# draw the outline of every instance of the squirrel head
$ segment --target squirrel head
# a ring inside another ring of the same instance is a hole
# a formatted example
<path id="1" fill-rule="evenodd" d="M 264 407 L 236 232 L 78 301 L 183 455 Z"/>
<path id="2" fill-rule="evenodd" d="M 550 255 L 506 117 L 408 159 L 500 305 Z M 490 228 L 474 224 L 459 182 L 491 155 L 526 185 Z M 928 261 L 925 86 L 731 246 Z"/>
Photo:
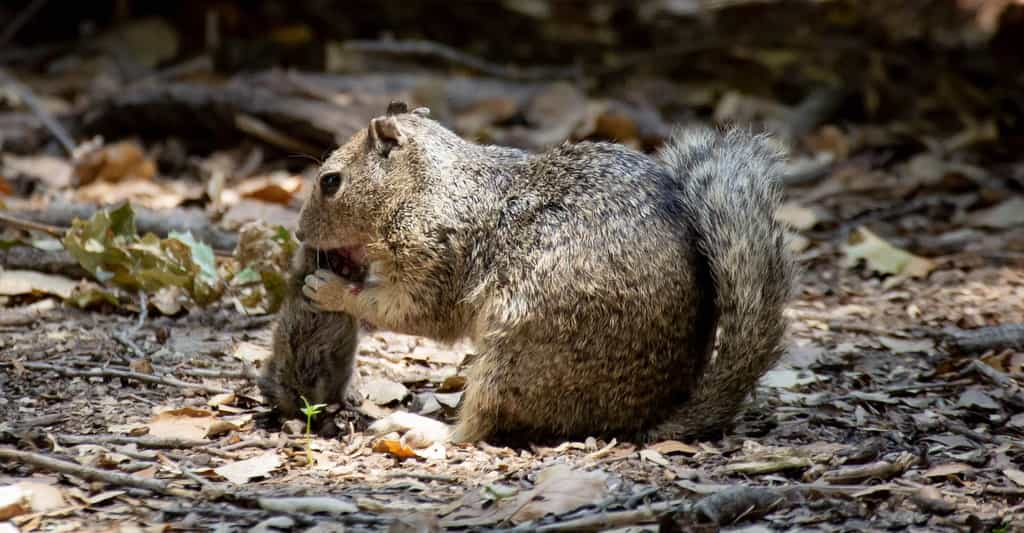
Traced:
<path id="1" fill-rule="evenodd" d="M 390 233 L 409 229 L 394 226 L 403 224 L 402 220 L 416 220 L 415 216 L 404 216 L 420 210 L 429 213 L 429 203 L 436 201 L 430 192 L 436 182 L 447 174 L 465 141 L 429 117 L 429 110 L 423 107 L 411 110 L 402 102 L 393 102 L 388 106 L 386 114 L 371 119 L 368 126 L 355 134 L 322 164 L 300 214 L 299 235 L 308 246 L 322 250 L 343 249 L 351 250 L 377 247 L 388 239 Z"/>

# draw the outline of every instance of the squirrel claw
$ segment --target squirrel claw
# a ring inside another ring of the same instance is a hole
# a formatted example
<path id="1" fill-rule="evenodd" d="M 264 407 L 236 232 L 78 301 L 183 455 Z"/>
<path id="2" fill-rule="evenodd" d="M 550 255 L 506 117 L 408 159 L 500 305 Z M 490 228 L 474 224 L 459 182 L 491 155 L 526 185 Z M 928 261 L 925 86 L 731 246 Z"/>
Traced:
<path id="1" fill-rule="evenodd" d="M 305 283 L 302 289 L 303 294 L 312 304 L 316 308 L 322 311 L 344 311 L 344 300 L 351 295 L 359 294 L 361 287 L 344 279 L 328 270 L 321 269 L 305 277 Z"/>

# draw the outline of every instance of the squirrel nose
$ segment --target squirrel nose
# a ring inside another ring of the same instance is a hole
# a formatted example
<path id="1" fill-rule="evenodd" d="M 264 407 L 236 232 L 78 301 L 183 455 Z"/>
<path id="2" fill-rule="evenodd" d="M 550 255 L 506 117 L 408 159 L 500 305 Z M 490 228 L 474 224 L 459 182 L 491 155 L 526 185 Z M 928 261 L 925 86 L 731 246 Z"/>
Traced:
<path id="1" fill-rule="evenodd" d="M 302 229 L 297 229 L 294 234 L 295 234 L 296 239 L 299 241 L 303 241 L 304 239 L 304 233 L 300 230 Z"/>

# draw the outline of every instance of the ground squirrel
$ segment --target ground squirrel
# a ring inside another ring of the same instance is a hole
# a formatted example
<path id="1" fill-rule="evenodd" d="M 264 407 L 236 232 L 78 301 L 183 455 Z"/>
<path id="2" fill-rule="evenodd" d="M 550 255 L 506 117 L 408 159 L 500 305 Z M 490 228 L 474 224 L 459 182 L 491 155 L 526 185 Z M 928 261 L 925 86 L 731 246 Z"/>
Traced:
<path id="1" fill-rule="evenodd" d="M 352 279 L 359 279 L 361 273 L 354 265 L 337 263 L 340 258 L 332 256 L 303 245 L 297 253 L 286 291 L 286 295 L 273 333 L 272 354 L 265 364 L 258 383 L 262 393 L 270 403 L 277 406 L 287 416 L 300 416 L 303 396 L 311 404 L 354 403 L 358 406 L 359 395 L 355 369 L 355 354 L 360 324 L 353 316 L 342 313 L 324 313 L 312 308 L 302 295 L 305 277 L 321 266 L 332 268 Z"/>
<path id="2" fill-rule="evenodd" d="M 617 436 L 640 440 L 705 436 L 726 430 L 760 377 L 779 360 L 786 325 L 782 309 L 791 296 L 795 267 L 784 246 L 784 230 L 773 217 L 780 195 L 778 180 L 783 153 L 770 139 L 736 130 L 689 129 L 676 132 L 655 159 L 617 144 L 586 142 L 562 145 L 540 154 L 467 142 L 429 117 L 427 111 L 396 103 L 328 157 L 300 214 L 300 234 L 306 246 L 322 251 L 336 263 L 364 267 L 366 276 L 356 280 L 326 267 L 306 276 L 302 291 L 326 316 L 355 316 L 384 329 L 447 341 L 469 337 L 477 348 L 452 441 L 469 441 L 506 436 L 533 438 Z M 305 312 L 297 318 L 285 312 L 284 323 L 326 319 Z M 334 333 L 296 326 L 325 341 Z M 347 345 L 352 340 L 344 330 L 330 346 Z M 320 357 L 321 365 L 334 364 L 332 357 Z"/>

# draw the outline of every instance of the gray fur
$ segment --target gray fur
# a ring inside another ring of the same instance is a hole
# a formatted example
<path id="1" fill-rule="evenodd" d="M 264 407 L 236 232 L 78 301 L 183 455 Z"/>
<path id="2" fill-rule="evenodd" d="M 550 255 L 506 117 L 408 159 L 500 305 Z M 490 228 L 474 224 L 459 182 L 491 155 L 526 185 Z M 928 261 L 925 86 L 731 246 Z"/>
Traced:
<path id="1" fill-rule="evenodd" d="M 777 361 L 786 325 L 781 312 L 791 293 L 794 267 L 783 246 L 783 231 L 773 216 L 779 197 L 777 179 L 781 154 L 767 139 L 737 131 L 688 130 L 674 135 L 656 159 L 611 143 L 566 144 L 537 155 L 506 148 L 471 144 L 418 112 L 382 116 L 340 148 L 324 163 L 322 172 L 340 171 L 345 178 L 338 192 L 325 198 L 315 185 L 300 217 L 300 228 L 310 248 L 365 246 L 374 279 L 361 286 L 321 272 L 307 278 L 306 291 L 318 308 L 351 314 L 385 329 L 448 341 L 471 338 L 480 354 L 472 365 L 454 440 L 473 441 L 501 434 L 542 438 L 599 435 L 646 439 L 700 436 L 726 429 L 761 375 Z M 722 328 L 716 359 L 711 360 L 716 329 Z M 351 341 L 343 331 L 336 345 Z"/>

